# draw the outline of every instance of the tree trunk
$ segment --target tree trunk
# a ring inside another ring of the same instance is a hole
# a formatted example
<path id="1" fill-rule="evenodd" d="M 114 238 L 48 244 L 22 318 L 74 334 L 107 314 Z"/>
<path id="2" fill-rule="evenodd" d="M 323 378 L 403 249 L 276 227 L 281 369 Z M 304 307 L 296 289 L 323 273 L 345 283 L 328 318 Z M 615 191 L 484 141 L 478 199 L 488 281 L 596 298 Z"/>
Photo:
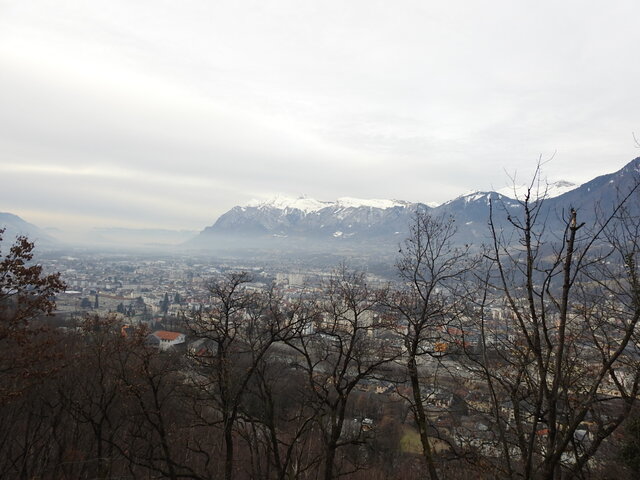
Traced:
<path id="1" fill-rule="evenodd" d="M 415 417 L 418 427 L 423 450 L 423 455 L 425 459 L 430 480 L 438 480 L 438 475 L 435 466 L 432 452 L 428 437 L 428 426 L 421 395 L 415 355 L 408 360 L 408 370 L 413 392 Z"/>
<path id="2" fill-rule="evenodd" d="M 228 418 L 224 424 L 225 455 L 224 476 L 224 480 L 232 480 L 233 476 L 233 457 L 234 453 L 233 434 L 232 428 L 234 422 L 233 418 Z"/>

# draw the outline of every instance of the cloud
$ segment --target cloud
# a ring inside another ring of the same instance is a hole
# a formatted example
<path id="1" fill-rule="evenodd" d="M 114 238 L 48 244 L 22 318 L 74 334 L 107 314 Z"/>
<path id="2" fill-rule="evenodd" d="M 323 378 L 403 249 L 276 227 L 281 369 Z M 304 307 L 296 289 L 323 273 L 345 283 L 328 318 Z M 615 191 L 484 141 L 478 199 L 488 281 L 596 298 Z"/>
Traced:
<path id="1" fill-rule="evenodd" d="M 202 228 L 231 206 L 273 192 L 304 194 L 328 200 L 341 196 L 402 198 L 417 201 L 445 201 L 470 189 L 500 188 L 506 181 L 503 171 L 525 171 L 540 157 L 556 156 L 547 167 L 550 177 L 581 181 L 620 167 L 637 154 L 629 132 L 638 131 L 636 106 L 640 100 L 640 65 L 626 54 L 640 39 L 635 23 L 640 13 L 638 2 L 624 1 L 613 5 L 542 1 L 532 5 L 503 1 L 481 4 L 472 1 L 328 2 L 159 2 L 116 1 L 71 3 L 3 2 L 0 6 L 0 170 L 5 185 L 0 196 L 4 210 L 39 213 L 28 220 L 39 223 L 77 218 L 83 223 Z"/>

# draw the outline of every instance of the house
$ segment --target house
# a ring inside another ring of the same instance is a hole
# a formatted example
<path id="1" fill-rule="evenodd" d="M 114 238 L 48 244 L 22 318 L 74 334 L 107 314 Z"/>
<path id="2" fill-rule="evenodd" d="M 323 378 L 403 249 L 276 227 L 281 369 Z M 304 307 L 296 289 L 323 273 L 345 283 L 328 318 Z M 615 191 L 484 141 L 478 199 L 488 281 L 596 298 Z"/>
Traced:
<path id="1" fill-rule="evenodd" d="M 218 346 L 216 342 L 210 339 L 204 338 L 200 338 L 188 344 L 188 352 L 192 355 L 203 357 L 210 357 L 214 356 L 217 352 Z"/>
<path id="2" fill-rule="evenodd" d="M 185 334 L 177 332 L 168 331 L 162 330 L 158 330 L 148 335 L 145 342 L 149 345 L 158 347 L 161 350 L 165 350 L 174 346 L 185 342 L 186 338 Z"/>

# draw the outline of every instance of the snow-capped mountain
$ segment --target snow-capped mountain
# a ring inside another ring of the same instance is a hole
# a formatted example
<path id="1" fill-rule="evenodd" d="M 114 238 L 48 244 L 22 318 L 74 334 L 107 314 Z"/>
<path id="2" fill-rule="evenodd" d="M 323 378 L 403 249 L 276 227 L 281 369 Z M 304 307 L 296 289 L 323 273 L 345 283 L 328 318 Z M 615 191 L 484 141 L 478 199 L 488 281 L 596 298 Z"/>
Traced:
<path id="1" fill-rule="evenodd" d="M 406 237 L 412 216 L 419 210 L 455 218 L 458 232 L 456 240 L 462 243 L 480 244 L 488 240 L 489 205 L 493 206 L 493 222 L 496 229 L 509 228 L 508 219 L 522 212 L 527 186 L 517 186 L 495 192 L 471 192 L 437 206 L 396 200 L 341 198 L 334 201 L 322 201 L 309 198 L 279 196 L 265 200 L 258 200 L 233 208 L 224 214 L 211 226 L 206 228 L 190 245 L 198 247 L 213 247 L 223 245 L 263 247 L 271 242 L 279 248 L 304 248 L 314 246 L 330 251 L 350 245 L 385 246 L 396 245 Z M 618 197 L 638 181 L 640 174 L 640 157 L 617 172 L 599 177 L 582 185 L 577 185 L 564 181 L 542 183 L 532 190 L 531 202 L 536 198 L 543 198 L 541 218 L 547 218 L 547 231 L 563 231 L 563 219 L 571 208 L 579 209 L 581 220 L 594 226 L 596 206 L 604 207 L 614 205 Z M 635 202 L 632 207 L 640 210 L 640 202 Z"/>
<path id="2" fill-rule="evenodd" d="M 330 202 L 301 197 L 296 198 L 283 196 L 279 196 L 263 201 L 252 201 L 242 206 L 235 207 L 220 217 L 212 226 L 205 229 L 203 235 L 229 234 L 251 236 L 269 236 L 277 238 L 296 237 L 306 237 L 318 240 L 325 239 L 366 238 L 404 234 L 411 215 L 418 209 L 430 209 L 426 205 L 394 200 L 343 198 Z"/>
<path id="3" fill-rule="evenodd" d="M 567 212 L 568 206 L 578 209 L 583 221 L 590 223 L 595 222 L 596 211 L 599 211 L 601 216 L 605 212 L 611 211 L 630 190 L 640 182 L 640 156 L 630 162 L 617 172 L 599 176 L 549 201 L 549 207 L 557 211 L 563 210 Z M 637 196 L 626 204 L 627 212 L 632 215 L 640 215 L 640 202 L 637 200 L 640 196 Z"/>
<path id="4" fill-rule="evenodd" d="M 317 211 L 331 205 L 331 202 L 324 202 L 302 196 L 296 198 L 282 195 L 278 195 L 266 200 L 259 200 L 255 199 L 242 206 L 245 208 L 270 209 L 287 210 L 299 210 L 305 213 L 309 213 Z"/>

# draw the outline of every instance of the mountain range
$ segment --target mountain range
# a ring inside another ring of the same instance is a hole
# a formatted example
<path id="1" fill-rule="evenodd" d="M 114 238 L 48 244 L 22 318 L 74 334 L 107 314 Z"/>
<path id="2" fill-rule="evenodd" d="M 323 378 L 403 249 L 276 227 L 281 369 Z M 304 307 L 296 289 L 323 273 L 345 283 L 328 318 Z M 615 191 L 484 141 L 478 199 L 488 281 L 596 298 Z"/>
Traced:
<path id="1" fill-rule="evenodd" d="M 159 244 L 180 249 L 210 252 L 224 251 L 234 253 L 252 250 L 299 253 L 347 253 L 372 255 L 393 253 L 398 244 L 408 235 L 409 225 L 416 212 L 427 212 L 432 215 L 454 218 L 457 226 L 456 242 L 480 244 L 489 240 L 489 204 L 493 205 L 493 218 L 496 229 L 508 229 L 508 219 L 522 213 L 527 188 L 531 187 L 533 198 L 537 196 L 544 198 L 540 211 L 549 232 L 563 232 L 567 214 L 571 208 L 577 209 L 580 221 L 593 226 L 597 223 L 597 211 L 607 212 L 640 180 L 640 156 L 615 173 L 600 176 L 580 186 L 563 181 L 550 184 L 542 183 L 530 186 L 518 185 L 497 191 L 471 192 L 439 205 L 398 200 L 360 199 L 345 197 L 329 202 L 303 197 L 296 198 L 280 196 L 264 201 L 252 201 L 245 205 L 235 206 L 198 234 L 160 230 L 102 229 L 92 233 L 104 242 L 115 241 L 120 247 Z M 6 228 L 4 238 L 8 239 L 22 233 L 42 245 L 55 244 L 55 239 L 45 231 L 10 213 L 0 213 L 0 228 Z M 636 199 L 627 203 L 633 214 L 640 214 L 640 202 Z"/>
<path id="2" fill-rule="evenodd" d="M 515 217 L 522 212 L 527 186 L 517 185 L 511 188 L 494 191 L 467 193 L 438 206 L 395 200 L 363 200 L 352 198 L 341 198 L 331 203 L 303 197 L 294 198 L 279 196 L 266 201 L 254 201 L 242 206 L 236 206 L 218 218 L 214 224 L 206 228 L 195 238 L 186 244 L 191 247 L 208 249 L 273 248 L 300 248 L 333 251 L 344 248 L 381 247 L 398 244 L 408 233 L 408 226 L 415 212 L 420 211 L 454 218 L 457 224 L 457 242 L 479 244 L 488 240 L 489 203 L 494 206 L 494 225 L 499 229 L 507 228 L 508 216 Z M 631 189 L 640 177 L 640 156 L 616 172 L 601 176 L 581 185 L 575 185 L 564 181 L 548 184 L 543 182 L 531 186 L 532 197 L 544 198 L 540 211 L 547 224 L 547 230 L 554 232 L 563 231 L 565 218 L 571 208 L 578 210 L 580 221 L 595 226 L 597 211 L 609 212 L 621 196 Z M 629 202 L 633 209 L 638 210 L 640 201 Z"/>

